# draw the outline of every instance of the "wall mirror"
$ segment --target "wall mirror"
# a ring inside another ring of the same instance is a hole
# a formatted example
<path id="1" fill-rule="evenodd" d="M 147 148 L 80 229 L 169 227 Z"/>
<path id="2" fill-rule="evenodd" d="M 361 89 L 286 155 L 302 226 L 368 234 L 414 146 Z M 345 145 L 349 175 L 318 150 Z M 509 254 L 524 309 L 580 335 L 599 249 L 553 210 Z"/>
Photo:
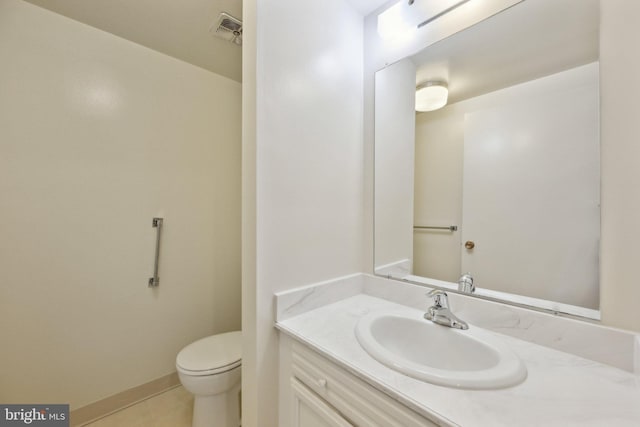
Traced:
<path id="1" fill-rule="evenodd" d="M 469 272 L 473 277 L 477 296 L 584 317 L 599 318 L 600 165 L 599 108 L 599 0 L 526 0 L 378 71 L 375 77 L 375 273 L 388 277 L 457 291 L 460 275 Z M 429 112 L 415 112 L 416 88 L 441 83 L 448 87 L 448 101 L 445 107 Z"/>

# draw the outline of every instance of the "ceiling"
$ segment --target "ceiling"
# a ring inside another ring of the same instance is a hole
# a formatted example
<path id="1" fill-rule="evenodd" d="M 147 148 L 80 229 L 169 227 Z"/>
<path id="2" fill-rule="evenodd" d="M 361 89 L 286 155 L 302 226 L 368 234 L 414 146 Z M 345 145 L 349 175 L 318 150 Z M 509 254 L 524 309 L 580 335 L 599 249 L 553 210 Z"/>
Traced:
<path id="1" fill-rule="evenodd" d="M 449 85 L 449 104 L 596 61 L 599 56 L 599 0 L 527 0 L 472 27 L 430 46 L 412 57 L 417 67 L 416 85 L 430 80 L 444 80 Z"/>
<path id="2" fill-rule="evenodd" d="M 351 5 L 355 9 L 362 15 L 365 16 L 369 15 L 371 12 L 375 11 L 383 6 L 389 6 L 395 3 L 400 0 L 347 0 Z"/>
<path id="3" fill-rule="evenodd" d="M 70 18 L 195 65 L 240 82 L 242 73 L 242 50 L 239 46 L 212 35 L 208 30 L 223 11 L 239 19 L 242 19 L 242 0 L 25 0 L 29 2 Z"/>
<path id="4" fill-rule="evenodd" d="M 217 20 L 220 13 L 225 12 L 241 20 L 242 16 L 242 0 L 24 0 L 26 1 L 91 26 L 232 79 L 241 82 L 242 72 L 242 51 L 241 47 L 212 35 L 209 31 L 210 26 Z M 393 3 L 398 0 L 346 0 L 356 11 L 365 16 L 384 5 Z"/>

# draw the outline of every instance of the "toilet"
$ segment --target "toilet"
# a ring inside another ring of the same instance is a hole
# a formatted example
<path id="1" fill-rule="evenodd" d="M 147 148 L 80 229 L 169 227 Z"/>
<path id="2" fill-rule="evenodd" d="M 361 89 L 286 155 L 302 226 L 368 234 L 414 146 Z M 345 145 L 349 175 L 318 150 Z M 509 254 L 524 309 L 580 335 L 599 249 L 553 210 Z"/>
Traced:
<path id="1" fill-rule="evenodd" d="M 242 336 L 240 330 L 206 337 L 192 343 L 183 348 L 178 354 L 176 360 L 176 366 L 179 378 L 185 389 L 194 395 L 193 421 L 192 427 L 240 427 L 240 421 L 241 350 L 242 346 Z"/>

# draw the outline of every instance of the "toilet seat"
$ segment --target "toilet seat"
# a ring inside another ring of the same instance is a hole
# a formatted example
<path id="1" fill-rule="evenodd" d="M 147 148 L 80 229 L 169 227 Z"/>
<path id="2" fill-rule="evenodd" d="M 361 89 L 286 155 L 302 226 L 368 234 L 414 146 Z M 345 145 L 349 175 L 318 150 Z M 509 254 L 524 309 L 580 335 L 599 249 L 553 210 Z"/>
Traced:
<path id="1" fill-rule="evenodd" d="M 215 375 L 227 372 L 241 365 L 242 343 L 242 336 L 240 331 L 235 331 L 206 337 L 190 344 L 181 350 L 176 359 L 176 367 L 179 372 L 187 375 L 198 376 Z"/>

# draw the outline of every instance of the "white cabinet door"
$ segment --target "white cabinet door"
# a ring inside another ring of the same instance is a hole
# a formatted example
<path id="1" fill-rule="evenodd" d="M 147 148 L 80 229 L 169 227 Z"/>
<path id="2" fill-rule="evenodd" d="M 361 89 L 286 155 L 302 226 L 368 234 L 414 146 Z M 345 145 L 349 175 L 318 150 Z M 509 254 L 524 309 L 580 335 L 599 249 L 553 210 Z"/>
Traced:
<path id="1" fill-rule="evenodd" d="M 294 419 L 292 425 L 295 427 L 354 427 L 350 423 L 345 420 L 338 412 L 296 379 L 292 377 L 291 382 L 291 387 L 293 395 L 293 417 Z"/>

